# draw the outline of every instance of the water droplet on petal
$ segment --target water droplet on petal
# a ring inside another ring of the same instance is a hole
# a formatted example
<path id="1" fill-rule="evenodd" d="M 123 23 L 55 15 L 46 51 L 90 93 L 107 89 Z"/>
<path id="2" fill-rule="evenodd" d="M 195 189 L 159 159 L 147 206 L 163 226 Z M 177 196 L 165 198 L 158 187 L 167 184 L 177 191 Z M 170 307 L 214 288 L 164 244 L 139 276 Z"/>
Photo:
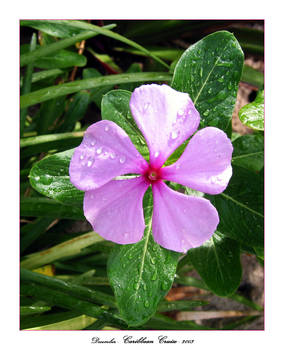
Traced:
<path id="1" fill-rule="evenodd" d="M 126 159 L 126 157 L 125 156 L 121 156 L 119 160 L 120 163 L 123 164 L 125 163 Z"/>
<path id="2" fill-rule="evenodd" d="M 83 160 L 84 159 L 84 155 L 80 155 L 80 159 Z"/>
<path id="3" fill-rule="evenodd" d="M 102 147 L 99 147 L 96 152 L 97 154 L 101 154 L 102 152 Z"/>
<path id="4" fill-rule="evenodd" d="M 91 167 L 92 163 L 92 161 L 90 159 L 87 163 L 87 166 L 90 167 Z"/>
<path id="5" fill-rule="evenodd" d="M 109 130 L 109 126 L 108 125 L 104 127 L 106 128 L 104 129 L 107 133 Z"/>
<path id="6" fill-rule="evenodd" d="M 143 107 L 143 111 L 146 112 L 150 105 L 150 103 L 145 103 Z"/>
<path id="7" fill-rule="evenodd" d="M 96 140 L 94 138 L 92 142 L 91 141 L 91 146 L 95 146 L 96 142 Z"/>
<path id="8" fill-rule="evenodd" d="M 154 156 L 156 159 L 159 155 L 160 154 L 158 150 L 157 152 L 155 152 Z"/>
<path id="9" fill-rule="evenodd" d="M 111 153 L 110 156 L 111 159 L 115 159 L 116 158 L 116 154 L 115 153 Z"/>
<path id="10" fill-rule="evenodd" d="M 178 137 L 178 133 L 176 131 L 172 131 L 171 136 L 171 137 L 173 140 L 177 138 Z"/>

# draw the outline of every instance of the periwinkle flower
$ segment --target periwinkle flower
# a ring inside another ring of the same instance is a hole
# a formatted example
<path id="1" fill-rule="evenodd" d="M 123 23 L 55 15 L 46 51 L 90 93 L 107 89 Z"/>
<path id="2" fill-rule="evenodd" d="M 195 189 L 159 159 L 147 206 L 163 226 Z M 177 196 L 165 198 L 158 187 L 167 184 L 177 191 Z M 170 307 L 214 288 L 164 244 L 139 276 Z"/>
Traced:
<path id="1" fill-rule="evenodd" d="M 82 143 L 74 152 L 70 165 L 70 180 L 78 189 L 85 191 L 84 202 L 84 214 L 96 232 L 106 239 L 121 244 L 136 243 L 142 239 L 145 227 L 143 212 L 143 196 L 151 184 L 153 193 L 153 206 L 152 229 L 154 240 L 164 248 L 184 253 L 191 248 L 200 246 L 212 236 L 219 222 L 218 214 L 214 206 L 205 198 L 189 196 L 173 190 L 165 184 L 163 180 L 168 180 L 208 194 L 219 194 L 226 188 L 232 174 L 231 161 L 233 147 L 225 133 L 218 128 L 208 127 L 196 132 L 200 121 L 200 116 L 188 94 L 179 92 L 166 85 L 149 84 L 135 89 L 130 100 L 130 107 L 132 114 L 148 145 L 150 156 L 149 164 L 139 153 L 124 130 L 111 121 L 103 120 L 92 125 L 86 130 Z M 180 158 L 170 166 L 163 166 L 168 157 L 186 140 L 195 133 L 189 142 Z M 128 179 L 117 180 L 113 178 L 126 174 L 139 174 L 140 176 Z"/>

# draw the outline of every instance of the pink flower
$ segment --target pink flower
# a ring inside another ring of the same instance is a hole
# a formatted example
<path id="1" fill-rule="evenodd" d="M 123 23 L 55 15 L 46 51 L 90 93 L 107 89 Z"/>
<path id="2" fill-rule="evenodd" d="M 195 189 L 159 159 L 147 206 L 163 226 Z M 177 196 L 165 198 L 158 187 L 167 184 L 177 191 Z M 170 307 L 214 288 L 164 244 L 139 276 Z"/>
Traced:
<path id="1" fill-rule="evenodd" d="M 130 108 L 133 116 L 147 143 L 150 154 L 149 164 L 139 153 L 124 130 L 111 121 L 103 120 L 92 125 L 87 129 L 81 144 L 74 152 L 70 165 L 70 180 L 79 189 L 86 192 L 84 199 L 84 214 L 96 232 L 106 239 L 121 244 L 135 243 L 142 239 L 145 227 L 142 202 L 147 189 L 151 184 L 153 193 L 153 206 L 152 229 L 154 240 L 164 248 L 184 253 L 191 248 L 200 246 L 212 236 L 219 222 L 218 213 L 209 200 L 199 197 L 188 196 L 170 189 L 162 180 L 168 180 L 208 194 L 218 194 L 225 190 L 232 174 L 231 161 L 233 147 L 231 143 L 224 132 L 214 127 L 208 127 L 199 131 L 192 137 L 180 158 L 170 166 L 162 167 L 169 156 L 197 130 L 200 120 L 200 116 L 188 94 L 179 92 L 166 85 L 151 84 L 136 88 L 131 97 Z M 140 176 L 130 179 L 114 180 L 115 177 L 126 174 L 139 174 Z"/>

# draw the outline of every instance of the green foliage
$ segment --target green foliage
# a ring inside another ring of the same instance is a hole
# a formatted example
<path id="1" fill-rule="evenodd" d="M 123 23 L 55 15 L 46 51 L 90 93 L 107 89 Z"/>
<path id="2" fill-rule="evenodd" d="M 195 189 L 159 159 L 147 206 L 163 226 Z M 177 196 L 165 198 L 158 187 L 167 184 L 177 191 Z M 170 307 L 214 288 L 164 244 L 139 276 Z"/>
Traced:
<path id="1" fill-rule="evenodd" d="M 237 28 L 233 30 L 241 45 L 229 31 L 219 31 L 204 37 L 197 42 L 194 35 L 186 51 L 171 43 L 170 38 L 176 39 L 189 29 L 191 35 L 208 27 L 208 21 L 118 21 L 118 25 L 106 21 L 102 27 L 86 21 L 64 20 L 21 20 L 21 32 L 31 27 L 32 36 L 21 44 L 20 71 L 21 102 L 20 121 L 21 171 L 20 175 L 21 253 L 21 329 L 53 330 L 60 329 L 95 329 L 180 330 L 211 329 L 191 321 L 178 321 L 166 316 L 165 312 L 191 311 L 208 303 L 201 294 L 200 299 L 176 300 L 165 299 L 173 284 L 195 286 L 217 296 L 230 298 L 260 313 L 262 308 L 236 292 L 241 278 L 240 251 L 248 251 L 256 256 L 261 265 L 264 260 L 263 237 L 263 177 L 264 173 L 263 94 L 261 90 L 255 101 L 240 110 L 240 119 L 258 133 L 241 136 L 234 134 L 232 138 L 234 149 L 232 161 L 233 176 L 226 190 L 218 196 L 208 196 L 173 183 L 168 185 L 189 195 L 206 196 L 218 210 L 220 222 L 215 234 L 200 247 L 191 250 L 185 255 L 164 249 L 152 239 L 152 190 L 147 190 L 143 203 L 146 228 L 143 239 L 136 244 L 120 245 L 107 241 L 91 230 L 84 217 L 83 202 L 84 193 L 73 186 L 69 177 L 69 165 L 74 150 L 81 142 L 86 128 L 99 119 L 111 120 L 124 129 L 139 152 L 148 160 L 149 152 L 144 138 L 131 115 L 129 102 L 132 90 L 145 83 L 170 83 L 176 90 L 188 92 L 201 115 L 201 126 L 217 126 L 231 136 L 231 119 L 240 79 L 263 90 L 263 74 L 243 65 L 243 52 L 262 52 L 264 43 L 255 41 L 260 32 Z M 190 140 L 186 140 L 167 160 L 166 165 L 174 163 L 181 155 Z M 197 271 L 202 279 L 197 280 L 187 274 L 192 270 Z M 241 318 L 241 322 L 248 322 L 254 318 Z M 79 52 L 79 43 L 83 44 L 84 50 Z M 231 324 L 229 330 L 238 325 Z M 224 21 L 213 21 L 220 24 Z"/>
<path id="2" fill-rule="evenodd" d="M 231 120 L 236 98 L 238 86 L 242 71 L 243 63 L 243 53 L 238 42 L 231 33 L 225 31 L 221 31 L 209 35 L 187 49 L 181 57 L 175 68 L 172 84 L 173 88 L 179 91 L 187 92 L 194 103 L 201 116 L 201 120 L 200 127 L 211 126 L 217 127 L 225 131 L 229 136 L 231 131 Z"/>
<path id="3" fill-rule="evenodd" d="M 255 100 L 255 101 L 241 108 L 239 112 L 239 116 L 242 123 L 251 128 L 255 130 L 263 131 L 264 129 L 264 91 L 262 90 L 263 91 L 259 91 Z"/>

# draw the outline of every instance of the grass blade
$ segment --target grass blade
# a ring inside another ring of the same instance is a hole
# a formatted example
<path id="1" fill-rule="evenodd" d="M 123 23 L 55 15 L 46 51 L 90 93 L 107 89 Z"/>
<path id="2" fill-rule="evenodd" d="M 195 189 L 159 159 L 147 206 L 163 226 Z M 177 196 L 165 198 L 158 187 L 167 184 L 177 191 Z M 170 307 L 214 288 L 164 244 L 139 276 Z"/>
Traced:
<path id="1" fill-rule="evenodd" d="M 94 78 L 84 79 L 53 86 L 35 91 L 31 93 L 25 95 L 21 97 L 20 106 L 21 108 L 25 108 L 29 106 L 49 100 L 57 97 L 66 95 L 74 93 L 84 89 L 98 88 L 104 86 L 120 84 L 125 83 L 140 82 L 153 81 L 171 81 L 172 75 L 168 73 L 150 72 L 144 72 L 142 73 L 137 73 L 119 74 Z"/>

